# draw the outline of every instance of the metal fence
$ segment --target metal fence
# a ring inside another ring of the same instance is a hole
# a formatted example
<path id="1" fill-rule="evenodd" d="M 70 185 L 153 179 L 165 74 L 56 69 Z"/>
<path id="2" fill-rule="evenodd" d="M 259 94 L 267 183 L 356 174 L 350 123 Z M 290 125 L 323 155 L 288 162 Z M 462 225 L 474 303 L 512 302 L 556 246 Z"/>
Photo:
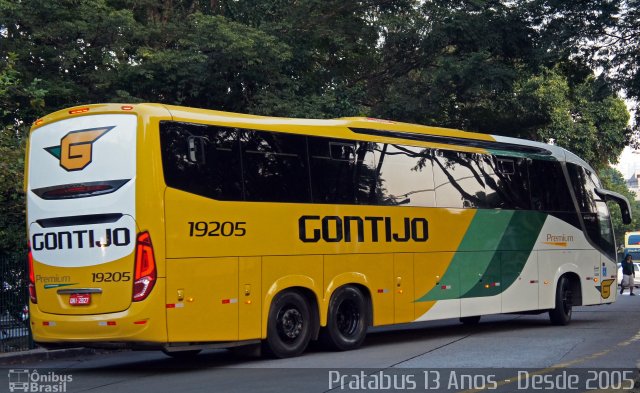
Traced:
<path id="1" fill-rule="evenodd" d="M 27 263 L 27 256 L 18 254 L 7 256 L 0 256 L 0 353 L 7 352 L 22 351 L 34 348 L 34 345 L 31 334 L 28 309 L 29 301 L 28 290 Z"/>

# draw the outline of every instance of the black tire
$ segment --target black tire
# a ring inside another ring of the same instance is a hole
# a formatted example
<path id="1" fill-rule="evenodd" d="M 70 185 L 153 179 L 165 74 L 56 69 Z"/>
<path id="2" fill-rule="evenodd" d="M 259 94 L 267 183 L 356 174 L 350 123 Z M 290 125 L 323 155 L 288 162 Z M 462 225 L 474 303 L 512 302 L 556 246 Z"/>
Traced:
<path id="1" fill-rule="evenodd" d="M 468 316 L 466 317 L 461 317 L 460 320 L 461 323 L 467 326 L 474 326 L 478 324 L 481 318 L 481 316 Z"/>
<path id="2" fill-rule="evenodd" d="M 173 351 L 174 352 L 166 351 L 162 351 L 168 356 L 178 359 L 189 359 L 193 358 L 198 355 L 201 351 L 199 348 L 195 350 Z"/>
<path id="3" fill-rule="evenodd" d="M 573 294 L 571 288 L 569 279 L 564 276 L 559 279 L 557 286 L 555 300 L 555 308 L 549 311 L 549 317 L 552 324 L 562 326 L 567 325 L 571 322 L 572 312 L 573 301 L 572 303 Z"/>
<path id="4" fill-rule="evenodd" d="M 368 309 L 368 301 L 358 288 L 351 286 L 344 286 L 336 290 L 331 298 L 329 306 L 327 325 L 322 334 L 322 340 L 325 345 L 331 349 L 343 351 L 355 349 L 361 346 L 366 336 L 369 320 Z"/>
<path id="5" fill-rule="evenodd" d="M 263 348 L 268 355 L 279 358 L 284 358 L 298 356 L 303 353 L 307 346 L 311 337 L 313 318 L 312 320 L 308 302 L 304 296 L 296 292 L 289 291 L 278 294 L 272 303 L 269 313 L 267 331 L 267 338 L 264 343 Z"/>

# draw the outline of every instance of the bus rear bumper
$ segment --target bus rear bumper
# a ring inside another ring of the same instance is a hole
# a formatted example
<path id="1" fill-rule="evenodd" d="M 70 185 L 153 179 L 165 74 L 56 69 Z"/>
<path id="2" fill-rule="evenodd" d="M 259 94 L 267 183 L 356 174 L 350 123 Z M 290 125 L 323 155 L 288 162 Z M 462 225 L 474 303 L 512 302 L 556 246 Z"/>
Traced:
<path id="1" fill-rule="evenodd" d="M 167 342 L 166 317 L 163 299 L 164 291 L 162 280 L 158 280 L 154 292 L 144 301 L 131 303 L 128 309 L 118 312 L 102 314 L 67 315 L 44 313 L 39 309 L 37 304 L 30 304 L 30 323 L 34 341 L 45 347 L 77 347 L 81 346 L 102 347 L 114 342 L 131 344 L 135 343 L 160 345 Z"/>

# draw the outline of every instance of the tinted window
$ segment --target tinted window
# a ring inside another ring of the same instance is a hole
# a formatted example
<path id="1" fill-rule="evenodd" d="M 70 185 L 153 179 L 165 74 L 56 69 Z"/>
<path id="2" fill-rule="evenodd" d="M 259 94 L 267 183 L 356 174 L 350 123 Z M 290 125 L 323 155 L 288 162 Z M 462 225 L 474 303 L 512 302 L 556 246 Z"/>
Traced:
<path id="1" fill-rule="evenodd" d="M 595 174 L 583 167 L 573 164 L 568 163 L 567 167 L 578 205 L 588 237 L 605 252 L 612 257 L 615 257 L 614 248 L 613 232 L 610 220 L 609 212 L 606 204 L 594 191 L 600 184 Z"/>
<path id="2" fill-rule="evenodd" d="M 487 207 L 493 208 L 512 209 L 530 209 L 530 198 L 527 160 L 522 158 L 505 157 L 489 155 L 483 156 L 483 165 L 487 194 Z"/>
<path id="3" fill-rule="evenodd" d="M 223 200 L 242 200 L 242 185 L 240 167 L 240 157 L 238 145 L 237 132 L 230 128 L 162 121 L 160 125 L 160 132 L 164 175 L 166 184 L 171 187 L 206 197 Z"/>
<path id="4" fill-rule="evenodd" d="M 433 162 L 434 180 L 436 195 L 436 203 L 438 207 L 475 208 L 482 208 L 490 206 L 488 198 L 483 166 L 481 155 L 477 154 L 440 150 L 432 158 Z"/>
<path id="5" fill-rule="evenodd" d="M 375 149 L 377 178 L 375 204 L 387 205 L 430 206 L 435 206 L 435 192 L 433 182 L 432 162 L 428 158 L 430 151 L 421 148 L 384 144 L 378 144 Z"/>
<path id="6" fill-rule="evenodd" d="M 375 167 L 373 151 L 374 144 L 365 142 L 359 142 L 326 138 L 308 137 L 309 160 L 311 173 L 311 181 L 313 202 L 322 203 L 369 204 L 374 195 L 375 181 Z"/>
<path id="7" fill-rule="evenodd" d="M 578 206 L 579 211 L 582 212 L 596 213 L 597 210 L 596 205 L 596 199 L 599 199 L 594 191 L 595 187 L 590 178 L 590 173 L 583 168 L 574 164 L 567 164 L 567 167 L 571 181 Z"/>
<path id="8" fill-rule="evenodd" d="M 529 175 L 531 190 L 532 209 L 550 212 L 576 212 L 563 171 L 561 163 L 555 161 L 537 160 L 533 160 L 530 164 Z"/>
<path id="9" fill-rule="evenodd" d="M 250 201 L 291 202 L 310 202 L 309 173 L 307 166 L 305 136 L 267 132 L 245 130 L 241 132 L 240 138 L 242 149 L 242 170 L 244 182 L 245 200 Z"/>

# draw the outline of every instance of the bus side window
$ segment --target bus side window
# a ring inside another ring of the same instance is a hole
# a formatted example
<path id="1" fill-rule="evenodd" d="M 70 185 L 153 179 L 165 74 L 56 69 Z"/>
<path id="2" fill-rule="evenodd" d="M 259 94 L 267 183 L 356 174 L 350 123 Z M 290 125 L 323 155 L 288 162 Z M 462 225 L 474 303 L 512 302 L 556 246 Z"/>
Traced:
<path id="1" fill-rule="evenodd" d="M 389 144 L 380 144 L 375 148 L 376 174 L 376 189 L 372 204 L 385 205 L 399 205 L 431 207 L 435 207 L 435 191 L 433 181 L 432 161 L 428 158 L 432 152 L 427 149 L 415 147 Z"/>
<path id="2" fill-rule="evenodd" d="M 560 162 L 555 161 L 534 159 L 530 162 L 529 169 L 529 176 L 531 191 L 532 209 L 542 211 L 553 215 L 571 224 L 577 228 L 581 227 L 569 189 L 569 187 Z"/>
<path id="3" fill-rule="evenodd" d="M 220 200 L 242 200 L 242 186 L 240 168 L 240 159 L 237 134 L 236 130 L 232 128 L 166 121 L 160 121 L 160 134 L 162 158 L 164 177 L 167 186 L 205 197 Z"/>
<path id="4" fill-rule="evenodd" d="M 595 192 L 595 189 L 600 187 L 598 178 L 588 170 L 575 164 L 567 163 L 567 167 L 578 205 L 579 210 L 582 217 L 587 236 L 606 254 L 615 259 L 614 249 L 613 230 L 611 226 L 610 217 L 607 205 Z"/>
<path id="5" fill-rule="evenodd" d="M 309 160 L 310 164 L 312 195 L 314 203 L 368 204 L 373 187 L 374 163 L 373 148 L 371 143 L 316 137 L 308 137 Z"/>
<path id="6" fill-rule="evenodd" d="M 299 202 L 306 203 L 310 202 L 309 173 L 307 166 L 306 141 L 304 136 L 290 134 L 249 130 L 242 130 L 240 135 L 242 155 L 242 166 L 245 196 L 245 200 L 250 201 L 281 202 Z"/>
<path id="7" fill-rule="evenodd" d="M 468 208 L 483 208 L 487 207 L 487 190 L 483 172 L 481 156 L 477 154 L 445 150 L 438 150 L 432 158 L 433 164 L 434 181 L 436 192 L 437 207 Z"/>
<path id="8" fill-rule="evenodd" d="M 563 172 L 561 163 L 556 161 L 538 160 L 532 160 L 530 164 L 529 176 L 531 188 L 532 207 L 536 210 L 551 212 L 574 212 L 575 208 L 571 199 L 569 190 L 566 179 Z"/>
<path id="9" fill-rule="evenodd" d="M 511 157 L 504 157 L 489 155 L 485 155 L 484 160 L 485 180 L 488 193 L 487 203 L 489 208 L 516 209 L 530 209 L 531 205 L 527 164 L 527 160 L 523 158 Z"/>

